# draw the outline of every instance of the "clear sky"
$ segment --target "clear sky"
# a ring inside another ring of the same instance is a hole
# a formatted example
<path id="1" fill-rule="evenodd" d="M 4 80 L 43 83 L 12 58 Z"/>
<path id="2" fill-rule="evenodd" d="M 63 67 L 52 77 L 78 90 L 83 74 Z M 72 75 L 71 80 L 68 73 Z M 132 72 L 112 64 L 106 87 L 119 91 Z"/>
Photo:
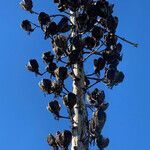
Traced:
<path id="1" fill-rule="evenodd" d="M 28 35 L 20 29 L 19 25 L 23 19 L 30 19 L 34 22 L 34 17 L 21 10 L 18 4 L 20 0 L 10 0 L 8 1 L 1 1 L 0 10 L 0 34 L 1 32 L 0 41 L 1 54 L 0 59 L 0 66 L 1 70 L 0 77 L 0 150 L 46 150 L 50 149 L 45 140 L 49 132 L 55 133 L 58 129 L 62 130 L 68 128 L 68 123 L 63 121 L 61 122 L 54 121 L 52 116 L 46 109 L 47 104 L 51 98 L 49 97 L 44 97 L 37 84 L 40 79 L 25 70 L 25 65 L 29 58 L 35 58 L 40 59 L 41 53 L 45 50 L 51 50 L 50 41 L 44 41 L 41 32 L 37 31 L 30 36 Z M 150 81 L 149 79 L 150 75 L 150 53 L 149 48 L 150 40 L 149 42 L 150 29 L 149 31 L 150 23 L 150 13 L 149 8 L 150 4 L 149 0 L 125 0 L 119 1 L 115 0 L 111 0 L 115 5 L 115 13 L 119 18 L 119 25 L 117 34 L 128 39 L 139 43 L 140 45 L 137 49 L 132 46 L 124 43 L 123 60 L 119 66 L 119 67 L 126 75 L 124 83 L 116 87 L 112 90 L 106 90 L 106 98 L 110 105 L 109 109 L 107 112 L 108 116 L 105 128 L 104 127 L 103 135 L 110 138 L 110 146 L 106 149 L 113 150 L 150 150 L 150 144 L 149 140 L 150 132 L 150 91 L 149 87 Z M 54 14 L 56 7 L 51 2 L 53 1 L 43 0 L 34 0 L 35 6 L 35 10 L 40 11 L 45 11 Z"/>

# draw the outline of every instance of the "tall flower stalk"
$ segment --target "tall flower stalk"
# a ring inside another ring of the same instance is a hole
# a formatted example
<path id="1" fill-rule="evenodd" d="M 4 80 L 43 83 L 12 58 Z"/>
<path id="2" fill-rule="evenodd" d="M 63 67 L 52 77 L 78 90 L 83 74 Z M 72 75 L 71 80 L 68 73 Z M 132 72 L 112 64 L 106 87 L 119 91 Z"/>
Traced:
<path id="1" fill-rule="evenodd" d="M 38 85 L 43 92 L 48 95 L 54 95 L 54 99 L 49 102 L 47 108 L 54 116 L 55 120 L 63 119 L 70 120 L 71 128 L 70 130 L 58 131 L 55 135 L 51 134 L 48 135 L 47 140 L 48 144 L 55 150 L 62 149 L 67 150 L 71 143 L 71 150 L 88 150 L 91 144 L 95 142 L 99 150 L 102 150 L 109 145 L 109 139 L 102 136 L 102 130 L 106 121 L 106 111 L 109 105 L 105 100 L 105 93 L 103 89 L 94 88 L 96 84 L 105 84 L 108 88 L 112 88 L 123 82 L 124 76 L 122 71 L 118 70 L 118 66 L 122 59 L 122 45 L 119 41 L 123 41 L 136 47 L 138 46 L 137 44 L 129 41 L 116 34 L 119 18 L 113 15 L 114 4 L 110 4 L 107 0 L 54 0 L 60 12 L 59 14 L 50 15 L 44 12 L 36 12 L 33 8 L 33 4 L 32 0 L 23 0 L 20 4 L 22 8 L 30 13 L 38 16 L 38 25 L 28 20 L 24 20 L 21 24 L 21 27 L 29 34 L 30 34 L 37 29 L 41 29 L 43 32 L 43 38 L 46 40 L 50 40 L 53 47 L 51 51 L 42 52 L 42 58 L 46 66 L 43 72 L 40 71 L 38 61 L 35 59 L 30 59 L 26 66 L 28 70 L 34 73 L 38 76 L 42 76 L 43 78 Z M 63 103 L 66 107 L 68 114 L 64 117 L 60 112 L 61 108 L 62 108 L 58 100 L 59 96 L 62 99 Z M 66 84 L 69 77 L 72 81 L 72 90 L 68 90 Z M 89 64 L 85 61 L 89 60 L 93 60 L 93 64 Z M 45 74 L 49 74 L 50 78 L 44 78 Z M 90 111 L 92 111 L 92 116 L 90 112 Z M 88 71 L 92 70 L 92 72 Z"/>

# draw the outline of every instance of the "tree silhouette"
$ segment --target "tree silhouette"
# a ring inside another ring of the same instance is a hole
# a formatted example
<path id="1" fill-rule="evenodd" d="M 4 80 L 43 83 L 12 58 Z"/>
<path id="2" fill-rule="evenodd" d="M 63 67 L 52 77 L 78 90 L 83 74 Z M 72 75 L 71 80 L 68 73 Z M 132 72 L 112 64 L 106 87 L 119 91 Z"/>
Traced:
<path id="1" fill-rule="evenodd" d="M 39 13 L 33 10 L 33 4 L 32 0 L 23 0 L 20 4 L 22 8 L 30 13 L 38 16 L 38 25 L 28 20 L 24 20 L 21 24 L 21 26 L 29 35 L 38 28 L 42 30 L 44 35 L 45 40 L 50 39 L 53 48 L 52 51 L 45 52 L 42 54 L 42 58 L 46 66 L 45 71 L 40 73 L 39 69 L 39 65 L 36 59 L 30 59 L 26 66 L 28 70 L 34 73 L 38 76 L 43 76 L 43 79 L 39 83 L 39 87 L 45 94 L 54 95 L 54 99 L 49 102 L 47 109 L 53 114 L 55 119 L 58 120 L 62 118 L 70 120 L 71 127 L 70 131 L 66 130 L 57 132 L 56 135 L 50 134 L 48 135 L 47 140 L 48 144 L 55 150 L 62 149 L 67 150 L 70 144 L 72 150 L 89 150 L 89 144 L 96 143 L 99 150 L 102 150 L 109 145 L 109 139 L 102 136 L 102 130 L 106 121 L 106 111 L 109 105 L 105 100 L 105 94 L 104 90 L 96 88 L 92 91 L 89 90 L 99 83 L 104 84 L 111 89 L 122 82 L 124 78 L 123 72 L 118 70 L 119 63 L 122 59 L 122 45 L 119 41 L 119 39 L 136 47 L 139 46 L 115 34 L 118 24 L 118 17 L 113 16 L 113 11 L 114 5 L 105 0 L 53 0 L 58 6 L 59 14 L 50 15 L 44 12 Z M 85 75 L 85 69 L 89 70 L 86 61 L 92 56 L 94 56 L 93 63 L 93 71 Z M 60 114 L 61 106 L 58 99 L 60 97 L 67 109 L 68 115 L 64 116 Z M 72 78 L 72 89 L 71 91 L 66 88 L 66 82 L 68 78 Z M 44 74 L 49 74 L 50 78 L 44 78 Z M 89 112 L 89 111 L 93 112 L 92 117 Z"/>

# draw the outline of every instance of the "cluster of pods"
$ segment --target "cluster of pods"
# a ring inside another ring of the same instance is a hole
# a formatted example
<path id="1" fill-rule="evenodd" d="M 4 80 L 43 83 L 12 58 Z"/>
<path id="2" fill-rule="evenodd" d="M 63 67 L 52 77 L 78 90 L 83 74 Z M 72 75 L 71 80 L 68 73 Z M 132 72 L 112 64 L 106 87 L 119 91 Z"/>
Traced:
<path id="1" fill-rule="evenodd" d="M 108 88 L 112 88 L 122 82 L 124 78 L 123 72 L 118 70 L 119 63 L 122 59 L 122 44 L 118 41 L 124 39 L 115 34 L 118 24 L 118 17 L 113 16 L 113 11 L 114 5 L 105 0 L 54 0 L 58 7 L 58 10 L 62 13 L 53 15 L 43 12 L 37 12 L 33 10 L 33 4 L 32 0 L 23 0 L 20 4 L 22 8 L 32 14 L 36 15 L 38 19 L 38 23 L 34 23 L 28 20 L 22 20 L 21 26 L 29 35 L 36 29 L 41 29 L 43 32 L 43 38 L 50 41 L 53 49 L 50 51 L 43 52 L 42 59 L 46 66 L 45 71 L 41 72 L 40 70 L 38 61 L 34 58 L 29 60 L 26 66 L 28 70 L 40 76 L 44 76 L 45 74 L 49 74 L 50 78 L 44 78 L 39 82 L 39 86 L 42 91 L 47 94 L 54 94 L 54 99 L 49 102 L 47 109 L 54 115 L 55 119 L 63 118 L 70 119 L 73 123 L 74 109 L 73 109 L 77 102 L 77 96 L 66 88 L 65 81 L 70 78 L 75 81 L 80 80 L 75 75 L 74 70 L 74 64 L 81 63 L 86 68 L 86 60 L 93 56 L 94 56 L 92 69 L 93 71 L 88 74 L 84 74 L 85 95 L 87 95 L 87 107 L 94 111 L 92 118 L 88 121 L 89 133 L 89 142 L 96 141 L 98 148 L 102 150 L 109 145 L 109 139 L 102 136 L 101 132 L 106 120 L 106 114 L 105 112 L 109 104 L 105 102 L 105 92 L 96 88 L 91 92 L 88 90 L 100 82 L 105 84 Z M 72 131 L 65 130 L 62 132 L 58 132 L 55 136 L 50 133 L 47 139 L 49 145 L 56 149 L 62 148 L 66 150 L 71 142 Z M 56 97 L 61 97 L 64 104 L 67 108 L 69 116 L 65 117 L 60 114 L 61 106 Z M 95 81 L 94 85 L 91 83 Z"/>

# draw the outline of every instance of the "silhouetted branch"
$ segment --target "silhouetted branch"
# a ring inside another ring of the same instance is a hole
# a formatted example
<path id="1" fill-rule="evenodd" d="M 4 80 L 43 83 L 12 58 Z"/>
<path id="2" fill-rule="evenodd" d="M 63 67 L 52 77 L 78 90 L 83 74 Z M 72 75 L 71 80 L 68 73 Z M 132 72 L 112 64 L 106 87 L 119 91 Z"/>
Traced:
<path id="1" fill-rule="evenodd" d="M 138 47 L 138 44 L 136 43 L 134 43 L 128 40 L 117 35 L 114 35 L 123 41 L 129 44 L 135 46 L 133 47 Z"/>

